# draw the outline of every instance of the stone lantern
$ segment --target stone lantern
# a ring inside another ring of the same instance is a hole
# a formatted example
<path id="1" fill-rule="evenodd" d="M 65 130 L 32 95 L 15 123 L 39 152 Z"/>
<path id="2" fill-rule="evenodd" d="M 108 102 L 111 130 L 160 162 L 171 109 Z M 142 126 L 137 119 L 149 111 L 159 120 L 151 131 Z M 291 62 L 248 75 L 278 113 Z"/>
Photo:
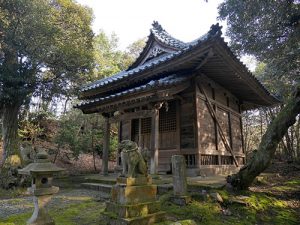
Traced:
<path id="1" fill-rule="evenodd" d="M 27 224 L 34 225 L 54 225 L 55 223 L 48 213 L 45 207 L 51 199 L 53 194 L 57 193 L 59 191 L 59 187 L 52 186 L 53 175 L 57 173 L 63 171 L 64 169 L 56 166 L 55 164 L 51 163 L 45 150 L 38 151 L 38 153 L 34 162 L 29 164 L 25 168 L 18 170 L 19 174 L 29 175 L 32 176 L 32 187 L 28 188 L 29 192 L 33 195 L 34 207 L 34 211 L 32 216 L 27 222 Z"/>

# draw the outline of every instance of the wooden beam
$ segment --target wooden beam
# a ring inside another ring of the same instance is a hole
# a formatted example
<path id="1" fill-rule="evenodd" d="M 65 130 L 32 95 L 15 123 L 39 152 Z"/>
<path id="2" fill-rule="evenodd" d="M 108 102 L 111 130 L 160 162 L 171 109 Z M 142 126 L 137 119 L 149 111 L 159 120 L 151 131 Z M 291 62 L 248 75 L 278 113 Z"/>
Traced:
<path id="1" fill-rule="evenodd" d="M 139 118 L 139 122 L 138 133 L 138 146 L 141 147 L 142 147 L 142 131 L 141 133 L 142 129 L 142 122 L 141 124 L 142 120 L 143 119 Z"/>
<path id="2" fill-rule="evenodd" d="M 231 154 L 233 158 L 234 162 L 237 167 L 239 166 L 232 149 L 228 141 L 218 120 L 212 105 L 204 90 L 199 82 L 197 82 L 197 86 L 202 93 L 204 94 L 206 100 L 206 104 L 211 115 L 214 120 L 216 121 L 218 128 L 219 133 L 223 143 L 225 147 Z"/>
<path id="3" fill-rule="evenodd" d="M 213 50 L 212 49 L 211 47 L 209 50 L 209 51 L 205 57 L 198 66 L 194 69 L 195 71 L 199 69 L 205 64 L 207 63 L 208 59 L 212 57 L 214 54 Z"/>
<path id="4" fill-rule="evenodd" d="M 194 86 L 195 90 L 195 102 L 196 118 L 196 131 L 197 129 L 196 134 L 197 134 L 196 137 L 196 142 L 198 150 L 198 153 L 201 154 L 201 150 L 200 135 L 201 131 L 200 116 L 201 113 L 200 110 L 198 94 L 199 90 L 197 87 L 196 82 L 195 83 L 195 88 Z"/>
<path id="5" fill-rule="evenodd" d="M 176 143 L 176 147 L 177 151 L 180 151 L 181 149 L 181 143 L 180 128 L 181 124 L 180 117 L 180 108 L 181 106 L 180 101 L 177 100 L 176 103 L 176 140 L 177 138 Z"/>
<path id="6" fill-rule="evenodd" d="M 239 118 L 241 118 L 241 114 L 238 112 L 237 112 L 223 104 L 207 96 L 207 97 L 213 106 L 214 105 L 215 105 L 220 108 L 226 111 L 231 112 L 231 113 Z M 198 97 L 203 100 L 206 101 L 206 99 L 204 95 L 200 93 L 197 93 Z"/>
<path id="7" fill-rule="evenodd" d="M 124 114 L 114 116 L 110 118 L 109 119 L 111 123 L 117 122 L 125 120 L 137 119 L 151 117 L 154 115 L 155 111 L 153 110 L 140 110 L 140 111 L 124 113 Z"/>
<path id="8" fill-rule="evenodd" d="M 104 125 L 104 139 L 103 146 L 102 163 L 102 175 L 107 176 L 108 174 L 108 162 L 109 156 L 110 138 L 110 125 L 109 120 L 106 116 L 105 118 Z"/>

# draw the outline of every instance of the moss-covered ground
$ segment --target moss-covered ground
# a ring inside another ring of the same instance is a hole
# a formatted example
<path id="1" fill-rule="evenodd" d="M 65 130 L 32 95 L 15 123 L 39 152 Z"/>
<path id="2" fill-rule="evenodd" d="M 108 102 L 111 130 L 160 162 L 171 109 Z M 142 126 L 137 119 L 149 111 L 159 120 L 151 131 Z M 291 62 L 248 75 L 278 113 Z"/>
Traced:
<path id="1" fill-rule="evenodd" d="M 190 219 L 194 220 L 197 224 L 214 225 L 224 224 L 245 225 L 263 224 L 266 225 L 298 225 L 300 220 L 300 181 L 299 177 L 283 181 L 285 178 L 281 177 L 270 181 L 265 181 L 263 184 L 255 185 L 247 191 L 233 192 L 222 189 L 211 189 L 203 193 L 198 192 L 192 193 L 192 202 L 186 206 L 178 206 L 169 201 L 170 193 L 161 197 L 162 206 L 163 210 L 167 212 L 167 220 L 172 221 Z M 215 193 L 215 192 L 219 193 L 223 199 L 223 203 L 220 203 L 210 196 L 210 193 Z M 168 224 L 167 221 L 159 224 L 162 225 Z"/>
<path id="2" fill-rule="evenodd" d="M 283 177 L 267 179 L 251 187 L 249 191 L 237 192 L 231 192 L 224 189 L 211 189 L 203 191 L 201 186 L 198 190 L 193 190 L 192 194 L 192 202 L 186 206 L 177 206 L 170 201 L 171 193 L 165 194 L 159 197 L 162 203 L 162 208 L 166 213 L 166 220 L 159 225 L 165 225 L 172 221 L 185 220 L 193 220 L 198 224 L 212 225 L 231 224 L 241 224 L 250 225 L 255 224 L 278 225 L 282 224 L 287 225 L 299 224 L 300 218 L 300 180 L 299 176 Z M 93 191 L 75 188 L 71 185 L 62 189 L 60 193 L 49 206 L 49 211 L 57 225 L 83 225 L 104 224 L 100 216 L 104 209 L 104 201 L 97 200 L 97 195 Z M 0 219 L 0 225 L 21 225 L 26 224 L 26 220 L 31 216 L 32 212 L 31 199 L 25 200 L 15 196 L 21 192 L 12 192 L 12 198 L 8 200 L 9 194 L 5 192 L 5 197 L 0 196 L 0 211 L 9 205 L 19 205 L 23 201 L 27 201 L 25 205 L 31 205 L 30 209 L 12 214 Z M 210 193 L 217 192 L 223 197 L 223 203 L 218 202 L 212 198 Z M 7 205 L 3 204 L 6 200 Z"/>

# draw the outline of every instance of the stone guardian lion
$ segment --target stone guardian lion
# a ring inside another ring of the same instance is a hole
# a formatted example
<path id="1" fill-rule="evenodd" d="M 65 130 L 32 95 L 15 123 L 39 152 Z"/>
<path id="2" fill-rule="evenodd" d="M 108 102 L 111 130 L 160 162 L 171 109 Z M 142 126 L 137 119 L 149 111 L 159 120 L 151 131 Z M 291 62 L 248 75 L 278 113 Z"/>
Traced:
<path id="1" fill-rule="evenodd" d="M 142 176 L 146 176 L 148 175 L 147 170 L 147 165 L 145 161 L 142 153 L 135 142 L 128 140 L 123 140 L 119 145 L 119 150 L 121 151 L 122 171 L 121 177 L 135 178 L 138 177 Z"/>

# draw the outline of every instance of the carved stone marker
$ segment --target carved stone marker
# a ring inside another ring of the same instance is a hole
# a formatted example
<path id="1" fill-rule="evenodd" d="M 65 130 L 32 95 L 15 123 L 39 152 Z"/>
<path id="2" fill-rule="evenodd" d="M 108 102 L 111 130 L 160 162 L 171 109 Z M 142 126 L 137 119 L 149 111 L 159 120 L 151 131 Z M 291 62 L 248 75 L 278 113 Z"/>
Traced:
<path id="1" fill-rule="evenodd" d="M 18 170 L 19 174 L 29 175 L 32 176 L 32 187 L 28 189 L 31 194 L 33 194 L 34 207 L 34 211 L 32 216 L 27 222 L 28 225 L 54 225 L 55 223 L 48 213 L 45 207 L 51 199 L 53 194 L 57 193 L 60 189 L 58 187 L 52 186 L 53 175 L 64 170 L 63 168 L 58 167 L 49 161 L 48 154 L 44 150 L 40 150 L 36 157 L 36 160 L 25 167 L 25 168 Z"/>
<path id="2" fill-rule="evenodd" d="M 160 202 L 156 199 L 157 190 L 157 186 L 152 184 L 152 178 L 147 175 L 147 171 L 146 164 L 141 154 L 138 150 L 137 144 L 131 141 L 127 140 L 120 143 L 120 147 L 123 153 L 122 160 L 123 166 L 123 172 L 121 176 L 117 178 L 117 183 L 112 188 L 111 197 L 111 201 L 107 202 L 105 214 L 108 224 L 113 225 L 146 225 L 155 223 L 163 220 L 165 213 L 160 211 Z"/>
<path id="3" fill-rule="evenodd" d="M 187 194 L 187 185 L 186 168 L 186 164 L 184 156 L 180 155 L 173 155 L 171 159 L 172 163 L 173 183 L 174 196 L 171 198 L 173 202 L 180 205 L 184 205 L 188 203 L 191 199 Z"/>

